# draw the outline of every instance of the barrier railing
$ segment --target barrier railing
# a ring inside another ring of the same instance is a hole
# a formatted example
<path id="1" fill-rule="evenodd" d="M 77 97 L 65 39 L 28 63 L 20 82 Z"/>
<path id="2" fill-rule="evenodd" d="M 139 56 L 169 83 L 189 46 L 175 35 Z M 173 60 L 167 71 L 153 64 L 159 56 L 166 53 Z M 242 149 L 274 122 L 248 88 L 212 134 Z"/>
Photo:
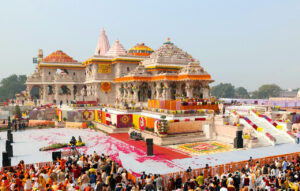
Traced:
<path id="1" fill-rule="evenodd" d="M 169 179 L 172 178 L 176 179 L 177 175 L 181 177 L 183 182 L 187 181 L 187 179 L 199 176 L 201 172 L 206 179 L 209 175 L 210 176 L 220 175 L 224 173 L 233 173 L 238 170 L 240 171 L 241 170 L 247 166 L 250 168 L 248 159 L 245 161 L 233 162 L 214 166 L 210 166 L 205 168 L 196 169 L 192 170 L 192 172 L 181 171 L 179 172 L 162 175 L 163 179 L 164 188 L 166 188 Z M 253 160 L 252 164 L 256 164 L 257 162 L 262 166 L 268 163 L 268 164 L 276 160 L 279 160 L 283 158 L 289 161 L 298 157 L 300 157 L 300 152 L 296 152 L 294 153 L 286 154 L 271 156 L 263 158 L 258 158 Z"/>
<path id="2" fill-rule="evenodd" d="M 46 166 L 47 166 L 51 167 L 53 164 L 54 163 L 50 161 L 48 162 L 42 162 L 38 163 L 26 164 L 25 163 L 24 168 L 28 170 L 32 165 L 34 166 L 38 166 L 40 168 Z M 19 166 L 17 165 L 15 166 L 3 167 L 1 168 L 1 172 L 3 172 L 5 170 L 9 170 L 11 168 L 15 168 Z"/>
<path id="3" fill-rule="evenodd" d="M 221 175 L 224 173 L 233 173 L 238 170 L 240 171 L 241 170 L 247 166 L 250 168 L 249 164 L 249 160 L 244 160 L 246 161 L 233 162 L 214 166 L 210 166 L 205 168 L 195 169 L 190 172 L 183 171 L 162 175 L 163 181 L 163 187 L 166 188 L 168 183 L 169 178 L 174 178 L 174 181 L 178 175 L 181 177 L 183 182 L 186 182 L 188 179 L 199 176 L 202 172 L 204 178 L 207 178 L 209 176 Z M 283 158 L 288 161 L 295 159 L 300 156 L 300 152 L 294 152 L 296 153 L 292 153 L 272 156 L 261 158 L 254 159 L 252 160 L 252 164 L 256 164 L 257 162 L 262 166 Z M 42 163 L 25 164 L 25 169 L 30 169 L 31 166 L 37 166 L 40 168 L 46 166 L 52 167 L 53 163 L 54 162 L 40 162 Z M 128 180 L 131 180 L 135 183 L 140 181 L 140 178 L 136 177 L 128 171 Z M 12 166 L 10 167 L 3 167 L 1 168 L 1 172 L 2 172 L 11 168 L 12 167 L 18 167 L 16 166 Z"/>

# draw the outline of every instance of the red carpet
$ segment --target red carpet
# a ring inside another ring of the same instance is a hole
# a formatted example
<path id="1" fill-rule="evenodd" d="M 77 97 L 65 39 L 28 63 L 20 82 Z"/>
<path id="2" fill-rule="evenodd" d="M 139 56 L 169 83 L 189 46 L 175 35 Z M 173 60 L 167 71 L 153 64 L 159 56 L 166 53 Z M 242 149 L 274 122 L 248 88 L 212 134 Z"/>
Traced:
<path id="1" fill-rule="evenodd" d="M 190 158 L 190 156 L 176 151 L 171 149 L 172 148 L 161 147 L 163 146 L 154 145 L 153 148 L 154 155 L 159 157 L 162 158 L 169 160 L 177 159 Z M 110 136 L 115 138 L 128 144 L 147 152 L 147 146 L 145 141 L 138 141 L 132 140 L 130 139 L 128 134 L 126 133 L 119 133 L 117 134 L 110 134 Z"/>

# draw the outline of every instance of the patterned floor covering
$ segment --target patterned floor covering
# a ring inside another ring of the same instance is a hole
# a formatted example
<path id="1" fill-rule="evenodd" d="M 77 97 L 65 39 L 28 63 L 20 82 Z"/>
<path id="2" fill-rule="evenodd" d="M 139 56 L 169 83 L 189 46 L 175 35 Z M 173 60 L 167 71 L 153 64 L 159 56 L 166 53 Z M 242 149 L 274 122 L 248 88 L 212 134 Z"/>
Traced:
<path id="1" fill-rule="evenodd" d="M 237 150 L 238 149 L 234 149 L 232 145 L 227 144 L 219 142 L 213 141 L 210 141 L 206 142 L 200 142 L 184 144 L 170 146 L 170 147 L 181 151 L 182 152 L 192 155 L 203 155 L 219 153 L 233 151 Z"/>

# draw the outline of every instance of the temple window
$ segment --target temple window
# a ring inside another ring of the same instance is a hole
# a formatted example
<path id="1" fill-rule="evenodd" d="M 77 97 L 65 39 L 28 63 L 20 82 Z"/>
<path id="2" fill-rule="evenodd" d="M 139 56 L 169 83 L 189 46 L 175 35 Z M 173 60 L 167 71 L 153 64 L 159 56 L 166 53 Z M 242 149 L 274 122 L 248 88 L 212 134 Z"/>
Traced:
<path id="1" fill-rule="evenodd" d="M 128 68 L 127 66 L 127 72 L 131 71 L 130 70 L 129 66 Z"/>
<path id="2" fill-rule="evenodd" d="M 75 72 L 73 72 L 74 77 L 75 76 Z"/>
<path id="3" fill-rule="evenodd" d="M 51 72 L 49 72 L 49 75 L 51 75 Z"/>

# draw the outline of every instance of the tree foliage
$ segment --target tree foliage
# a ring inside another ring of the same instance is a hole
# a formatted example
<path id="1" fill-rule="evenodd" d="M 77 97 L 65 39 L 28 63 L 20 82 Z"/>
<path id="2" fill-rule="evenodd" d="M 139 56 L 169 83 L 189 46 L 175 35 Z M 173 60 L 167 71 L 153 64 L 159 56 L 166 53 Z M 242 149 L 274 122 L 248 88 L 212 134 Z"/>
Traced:
<path id="1" fill-rule="evenodd" d="M 219 98 L 233 98 L 234 96 L 234 86 L 230 83 L 221 83 L 217 85 L 212 87 L 211 94 L 216 97 Z"/>
<path id="2" fill-rule="evenodd" d="M 233 97 L 237 98 L 246 99 L 250 98 L 249 94 L 247 90 L 248 89 L 246 89 L 243 87 L 238 87 L 237 89 L 236 87 L 234 94 L 236 95 Z"/>
<path id="3" fill-rule="evenodd" d="M 212 87 L 211 94 L 216 97 L 219 98 L 233 98 L 246 99 L 250 97 L 248 92 L 244 87 L 240 87 L 236 88 L 230 83 L 221 83 L 217 85 Z"/>
<path id="4" fill-rule="evenodd" d="M 18 75 L 14 74 L 10 76 L 1 80 L 0 85 L 0 100 L 4 101 L 5 100 L 15 98 L 15 94 L 25 90 L 26 88 L 25 83 L 27 78 L 26 75 Z"/>
<path id="5" fill-rule="evenodd" d="M 267 99 L 271 97 L 278 97 L 279 95 L 279 93 L 281 89 L 278 85 L 274 84 L 265 84 L 265 85 L 260 86 L 258 90 L 253 92 L 252 97 L 252 98 L 263 99 Z"/>

